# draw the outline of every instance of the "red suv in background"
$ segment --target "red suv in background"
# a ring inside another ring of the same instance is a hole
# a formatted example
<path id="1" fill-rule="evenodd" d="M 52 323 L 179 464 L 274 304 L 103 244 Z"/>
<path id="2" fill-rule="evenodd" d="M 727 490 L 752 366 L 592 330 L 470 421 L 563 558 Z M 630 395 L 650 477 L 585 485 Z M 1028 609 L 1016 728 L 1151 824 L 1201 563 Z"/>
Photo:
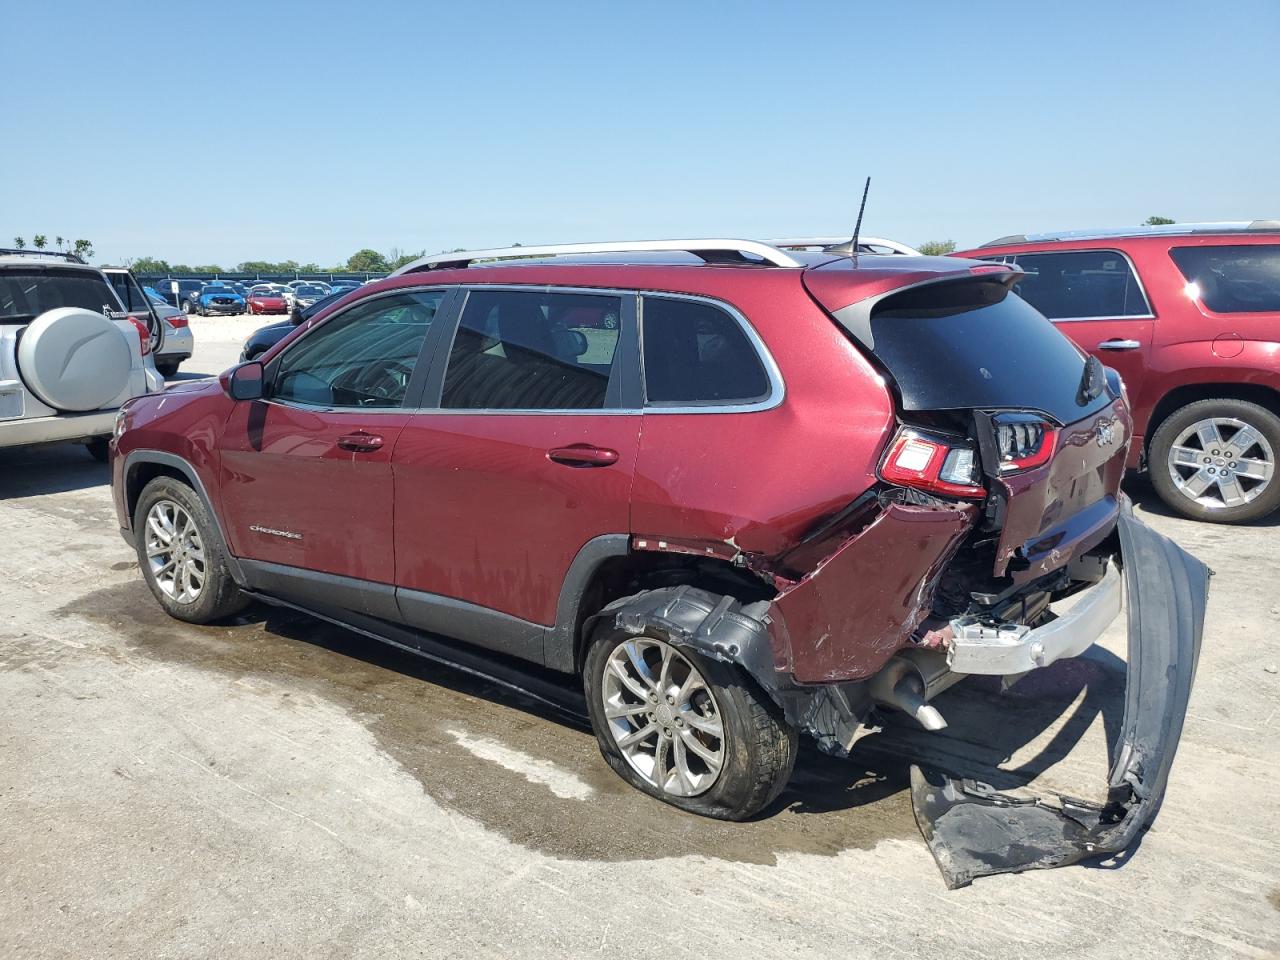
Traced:
<path id="1" fill-rule="evenodd" d="M 113 487 L 121 527 L 158 602 L 174 617 L 201 624 L 236 612 L 252 597 L 296 608 L 503 681 L 513 657 L 578 679 L 605 761 L 636 788 L 690 812 L 740 820 L 769 805 L 787 782 L 802 731 L 839 755 L 885 710 L 900 710 L 931 731 L 947 725 L 932 696 L 969 673 L 1015 677 L 1084 651 L 1117 615 L 1123 589 L 1128 593 L 1130 702 L 1118 732 L 1109 804 L 1028 805 L 941 774 L 913 771 L 913 796 L 927 840 L 953 885 L 986 873 L 1063 863 L 1124 848 L 1158 810 L 1194 675 L 1208 582 L 1205 567 L 1133 518 L 1119 492 L 1132 424 L 1117 378 L 1008 290 L 1023 277 L 1014 266 L 944 258 L 785 251 L 756 241 L 698 240 L 514 248 L 428 256 L 324 309 L 262 355 L 211 382 L 183 384 L 125 408 L 114 440 Z"/>
<path id="2" fill-rule="evenodd" d="M 1132 404 L 1135 434 L 1129 466 L 1148 468 L 1155 489 L 1171 508 L 1190 518 L 1223 522 L 1258 520 L 1280 507 L 1280 479 L 1276 475 L 1280 444 L 1280 220 L 1247 223 L 1186 224 L 1107 231 L 1085 231 L 1005 237 L 960 255 L 1018 265 L 1026 274 L 1013 288 L 1078 344 L 1121 373 Z"/>

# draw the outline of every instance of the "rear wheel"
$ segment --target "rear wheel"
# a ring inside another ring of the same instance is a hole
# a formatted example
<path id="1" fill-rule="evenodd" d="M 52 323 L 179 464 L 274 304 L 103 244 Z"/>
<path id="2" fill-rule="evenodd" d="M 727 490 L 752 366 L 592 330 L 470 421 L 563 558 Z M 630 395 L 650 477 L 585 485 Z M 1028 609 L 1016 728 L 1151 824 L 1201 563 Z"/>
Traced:
<path id="1" fill-rule="evenodd" d="M 1277 457 L 1280 453 L 1280 417 L 1258 404 L 1234 399 L 1203 400 L 1183 406 L 1162 422 L 1152 439 L 1149 456 L 1152 484 L 1165 503 L 1180 514 L 1193 519 L 1227 523 L 1249 522 L 1266 516 L 1280 506 L 1280 484 L 1276 476 Z"/>
<path id="2" fill-rule="evenodd" d="M 585 685 L 589 710 L 602 755 L 615 772 L 641 791 L 687 811 L 720 819 L 741 820 L 754 815 L 776 798 L 789 780 L 797 747 L 797 733 L 735 667 L 674 646 L 657 637 L 631 635 L 610 626 L 599 631 L 585 662 Z"/>
<path id="3" fill-rule="evenodd" d="M 188 485 L 171 477 L 158 477 L 144 486 L 134 513 L 134 533 L 138 562 L 149 588 L 166 612 L 178 619 L 203 625 L 229 616 L 246 607 L 250 600 L 242 594 L 231 577 L 212 520 L 202 501 Z"/>
<path id="4" fill-rule="evenodd" d="M 107 463 L 109 459 L 109 437 L 98 437 L 90 440 L 85 444 L 87 451 L 93 459 L 101 463 Z"/>
<path id="5" fill-rule="evenodd" d="M 161 361 L 157 360 L 155 364 L 157 370 L 163 377 L 174 377 L 178 371 L 181 361 Z"/>

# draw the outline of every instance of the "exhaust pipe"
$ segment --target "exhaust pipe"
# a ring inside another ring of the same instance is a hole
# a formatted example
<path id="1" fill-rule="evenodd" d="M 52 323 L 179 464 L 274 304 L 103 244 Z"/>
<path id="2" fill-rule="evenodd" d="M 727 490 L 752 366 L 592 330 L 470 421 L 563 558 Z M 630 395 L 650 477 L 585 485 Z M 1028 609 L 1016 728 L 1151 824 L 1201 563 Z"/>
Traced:
<path id="1" fill-rule="evenodd" d="M 877 703 L 897 709 L 910 715 L 926 730 L 937 731 L 947 727 L 946 719 L 927 701 L 964 677 L 947 669 L 945 656 L 935 651 L 917 649 L 906 651 L 892 658 L 885 667 L 868 681 L 867 691 Z"/>

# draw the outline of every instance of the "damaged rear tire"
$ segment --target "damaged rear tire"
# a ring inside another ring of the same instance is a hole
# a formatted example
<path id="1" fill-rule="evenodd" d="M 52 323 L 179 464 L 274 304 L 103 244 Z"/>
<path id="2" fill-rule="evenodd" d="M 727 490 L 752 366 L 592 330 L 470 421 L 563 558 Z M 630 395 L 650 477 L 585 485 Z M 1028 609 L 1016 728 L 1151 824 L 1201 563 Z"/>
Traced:
<path id="1" fill-rule="evenodd" d="M 604 759 L 624 779 L 643 792 L 689 812 L 720 819 L 743 820 L 757 813 L 777 797 L 790 777 L 797 748 L 797 732 L 735 666 L 714 660 L 655 636 L 633 635 L 617 628 L 611 620 L 601 624 L 586 657 L 584 682 L 591 721 Z"/>

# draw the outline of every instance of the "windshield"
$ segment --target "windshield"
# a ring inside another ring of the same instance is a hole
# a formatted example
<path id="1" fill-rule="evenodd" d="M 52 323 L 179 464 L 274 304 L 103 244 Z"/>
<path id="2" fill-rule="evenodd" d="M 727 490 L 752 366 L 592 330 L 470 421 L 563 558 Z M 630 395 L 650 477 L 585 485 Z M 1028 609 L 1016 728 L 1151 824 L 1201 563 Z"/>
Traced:
<path id="1" fill-rule="evenodd" d="M 90 271 L 47 268 L 43 269 L 12 269 L 0 270 L 0 323 L 28 322 L 46 311 L 62 307 L 77 307 L 100 313 L 106 310 L 119 311 L 121 306 L 114 292 L 101 275 Z"/>
<path id="2" fill-rule="evenodd" d="M 232 288 L 222 285 L 208 285 L 203 288 L 201 292 L 204 295 L 225 295 L 232 296 L 236 295 L 236 291 Z"/>
<path id="3" fill-rule="evenodd" d="M 1040 313 L 997 281 L 967 281 L 933 284 L 886 297 L 871 308 L 869 327 L 871 351 L 896 382 L 905 410 L 1008 409 L 1039 411 L 1067 425 L 1103 408 L 1110 400 L 1105 391 L 1091 395 L 1081 387 L 1085 380 L 1086 357 Z M 839 311 L 836 317 L 852 331 L 857 329 L 848 313 L 859 305 Z"/>
<path id="4" fill-rule="evenodd" d="M 319 287 L 315 286 L 300 286 L 295 290 L 296 295 L 302 297 L 316 297 L 326 295 L 326 291 Z"/>

